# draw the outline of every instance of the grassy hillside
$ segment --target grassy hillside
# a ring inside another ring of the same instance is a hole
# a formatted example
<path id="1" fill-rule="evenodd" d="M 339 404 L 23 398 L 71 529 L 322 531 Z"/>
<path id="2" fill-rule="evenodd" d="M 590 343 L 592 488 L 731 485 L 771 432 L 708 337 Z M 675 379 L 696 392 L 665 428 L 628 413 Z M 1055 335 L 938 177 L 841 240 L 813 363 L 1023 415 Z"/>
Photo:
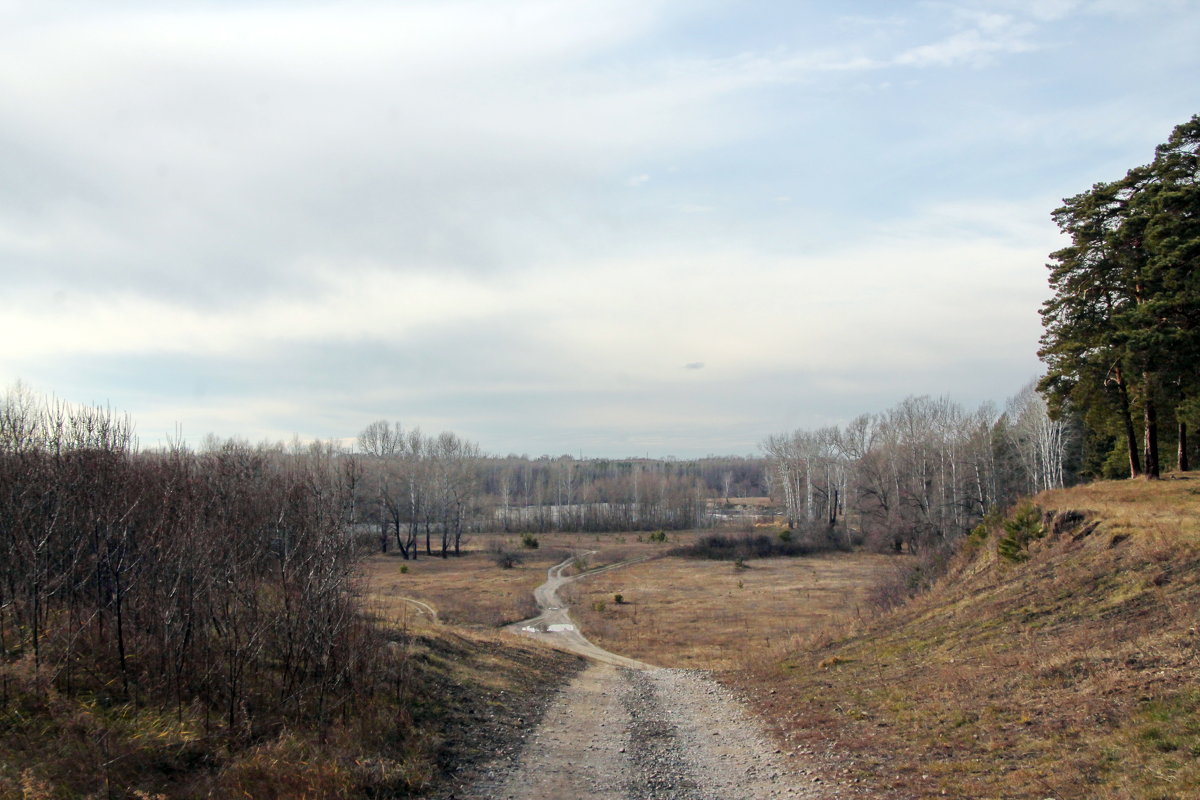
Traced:
<path id="1" fill-rule="evenodd" d="M 1200 472 L 1153 481 L 1107 482 L 1042 494 L 1033 500 L 1037 511 L 1019 509 L 966 540 L 949 573 L 926 594 L 875 619 L 795 645 L 779 656 L 752 664 L 739 679 L 794 749 L 832 765 L 815 779 L 847 781 L 869 797 L 1166 799 L 1200 797 Z"/>

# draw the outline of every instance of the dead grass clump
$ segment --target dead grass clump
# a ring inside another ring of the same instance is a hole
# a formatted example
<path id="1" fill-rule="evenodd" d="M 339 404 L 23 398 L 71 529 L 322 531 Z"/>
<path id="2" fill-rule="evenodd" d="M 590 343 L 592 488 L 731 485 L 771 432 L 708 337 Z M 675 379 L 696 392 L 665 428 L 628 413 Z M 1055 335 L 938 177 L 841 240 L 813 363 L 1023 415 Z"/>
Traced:
<path id="1" fill-rule="evenodd" d="M 301 797 L 322 800 L 348 796 L 357 782 L 353 773 L 335 759 L 329 751 L 310 742 L 290 736 L 285 736 L 254 748 L 234 759 L 217 780 L 215 788 L 223 797 L 251 797 L 264 800 L 288 800 Z"/>
<path id="2" fill-rule="evenodd" d="M 493 564 L 503 569 L 510 569 L 524 562 L 524 555 L 516 551 L 512 550 L 501 541 L 493 541 L 488 548 L 489 557 Z"/>
<path id="3" fill-rule="evenodd" d="M 852 662 L 852 659 L 837 655 L 824 659 L 818 663 L 818 668 L 823 670 L 838 666 L 838 665 Z"/>

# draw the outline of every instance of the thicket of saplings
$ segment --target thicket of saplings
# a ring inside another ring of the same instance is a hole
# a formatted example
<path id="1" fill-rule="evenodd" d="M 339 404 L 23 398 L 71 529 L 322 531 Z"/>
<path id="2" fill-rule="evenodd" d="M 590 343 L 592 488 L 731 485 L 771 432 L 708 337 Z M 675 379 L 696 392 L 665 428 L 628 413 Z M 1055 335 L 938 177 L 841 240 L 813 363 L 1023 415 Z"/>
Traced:
<path id="1" fill-rule="evenodd" d="M 407 732 L 405 666 L 378 628 L 363 616 L 354 595 L 351 540 L 345 533 L 352 499 L 346 461 L 320 445 L 293 455 L 232 445 L 199 455 L 180 447 L 165 452 L 137 453 L 128 421 L 105 410 L 38 404 L 19 397 L 0 408 L 0 721 L 6 748 L 22 751 L 61 790 L 81 795 L 133 784 L 140 775 L 216 774 L 233 753 L 284 736 L 327 742 L 342 735 L 383 764 L 405 748 Z M 363 783 L 401 787 L 406 780 L 400 768 L 363 775 Z M 61 758 L 57 768 L 39 762 L 37 746 L 49 739 Z M 0 785 L 13 778 L 0 763 Z"/>
<path id="2" fill-rule="evenodd" d="M 713 533 L 701 537 L 691 544 L 675 548 L 670 554 L 683 557 L 716 560 L 743 561 L 747 559 L 802 556 L 838 550 L 850 550 L 853 543 L 845 531 L 819 523 L 802 526 L 796 529 L 782 529 L 769 532 Z"/>

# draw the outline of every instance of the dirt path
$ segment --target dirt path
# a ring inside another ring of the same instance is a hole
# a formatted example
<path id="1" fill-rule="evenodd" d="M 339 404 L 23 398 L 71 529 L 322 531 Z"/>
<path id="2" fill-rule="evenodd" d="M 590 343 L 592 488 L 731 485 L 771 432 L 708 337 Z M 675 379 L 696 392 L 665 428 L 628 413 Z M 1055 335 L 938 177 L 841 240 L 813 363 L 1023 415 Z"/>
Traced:
<path id="1" fill-rule="evenodd" d="M 541 613 L 537 617 L 510 625 L 507 629 L 513 632 L 532 635 L 599 662 L 636 669 L 652 669 L 651 665 L 615 654 L 596 646 L 584 637 L 569 615 L 569 609 L 559 596 L 558 592 L 563 586 L 586 577 L 647 560 L 647 557 L 612 564 L 602 568 L 571 576 L 563 574 L 578 558 L 591 554 L 596 551 L 587 551 L 571 557 L 550 568 L 547 573 L 547 581 L 535 589 L 534 596 Z"/>
<path id="2" fill-rule="evenodd" d="M 487 765 L 471 786 L 456 790 L 452 796 L 464 800 L 576 800 L 583 797 L 604 800 L 726 800 L 730 798 L 834 798 L 838 793 L 803 782 L 785 767 L 785 759 L 734 695 L 700 671 L 658 668 L 605 651 L 588 641 L 575 627 L 557 592 L 563 585 L 593 573 L 567 577 L 563 575 L 573 558 L 549 569 L 547 581 L 535 593 L 542 615 L 510 627 L 590 657 L 594 663 L 556 694 L 537 729 L 529 735 L 518 758 Z"/>
<path id="3" fill-rule="evenodd" d="M 430 621 L 435 624 L 439 624 L 440 622 L 436 609 L 428 603 L 414 598 L 404 597 L 395 598 L 405 603 L 416 609 L 417 613 L 423 615 Z"/>

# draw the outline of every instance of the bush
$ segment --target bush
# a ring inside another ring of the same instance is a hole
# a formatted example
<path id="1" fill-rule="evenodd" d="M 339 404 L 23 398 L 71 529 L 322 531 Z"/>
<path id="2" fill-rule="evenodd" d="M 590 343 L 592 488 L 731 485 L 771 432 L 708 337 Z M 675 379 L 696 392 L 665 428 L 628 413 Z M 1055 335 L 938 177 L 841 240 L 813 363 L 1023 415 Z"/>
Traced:
<path id="1" fill-rule="evenodd" d="M 503 548 L 493 551 L 492 557 L 493 563 L 504 569 L 510 569 L 521 563 L 522 559 L 520 554 Z"/>
<path id="2" fill-rule="evenodd" d="M 885 611 L 902 605 L 913 597 L 926 591 L 947 571 L 953 551 L 953 546 L 924 548 L 919 553 L 915 564 L 896 564 L 889 570 L 878 576 L 874 584 L 868 588 L 867 599 L 870 604 Z"/>
<path id="3" fill-rule="evenodd" d="M 616 605 L 620 605 L 624 603 L 623 594 L 618 593 L 614 595 L 614 602 Z"/>
<path id="4" fill-rule="evenodd" d="M 648 538 L 650 542 L 663 543 L 667 541 L 668 539 L 666 532 L 661 529 L 650 534 Z"/>
<path id="5" fill-rule="evenodd" d="M 997 543 L 997 551 L 1000 556 L 1012 562 L 1023 562 L 1029 558 L 1027 548 L 1030 543 L 1045 536 L 1046 531 L 1042 523 L 1042 514 L 1039 508 L 1031 502 L 1026 501 L 1017 507 L 1002 524 L 1005 533 Z"/>
<path id="6" fill-rule="evenodd" d="M 721 534 L 714 534 L 703 537 L 692 546 L 676 548 L 671 554 L 684 557 L 731 561 L 782 556 L 799 556 L 816 552 L 816 548 L 794 540 L 783 540 L 777 536 L 769 536 L 765 534 L 733 536 Z"/>
<path id="7" fill-rule="evenodd" d="M 983 518 L 963 539 L 958 550 L 968 559 L 973 559 L 977 554 L 991 538 L 994 533 L 1000 530 L 1004 521 L 1003 515 L 994 509 L 990 509 Z"/>
<path id="8" fill-rule="evenodd" d="M 531 533 L 527 532 L 522 534 L 521 543 L 524 548 L 531 549 L 538 549 L 539 545 L 537 537 Z"/>

